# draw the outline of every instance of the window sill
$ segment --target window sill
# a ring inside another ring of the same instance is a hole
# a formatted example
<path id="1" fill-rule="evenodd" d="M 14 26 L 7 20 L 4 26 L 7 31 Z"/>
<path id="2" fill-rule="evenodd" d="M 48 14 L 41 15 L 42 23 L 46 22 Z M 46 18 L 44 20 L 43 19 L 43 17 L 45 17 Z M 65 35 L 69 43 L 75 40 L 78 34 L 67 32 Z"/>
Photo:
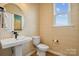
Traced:
<path id="1" fill-rule="evenodd" d="M 53 27 L 72 27 L 74 25 L 61 25 L 63 26 L 59 25 L 53 25 Z"/>

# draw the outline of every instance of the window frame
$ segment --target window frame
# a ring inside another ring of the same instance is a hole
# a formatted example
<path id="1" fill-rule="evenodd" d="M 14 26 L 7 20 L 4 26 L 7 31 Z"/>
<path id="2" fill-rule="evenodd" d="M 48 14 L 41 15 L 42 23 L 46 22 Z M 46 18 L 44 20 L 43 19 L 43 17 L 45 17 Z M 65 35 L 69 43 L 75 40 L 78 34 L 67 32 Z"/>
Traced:
<path id="1" fill-rule="evenodd" d="M 55 8 L 56 3 L 54 3 L 53 6 L 53 11 L 54 9 L 53 14 L 54 17 L 53 20 L 54 18 L 53 23 L 54 21 L 53 26 L 57 27 L 61 27 L 65 26 L 63 27 L 68 26 L 72 26 L 71 23 L 71 5 L 72 4 L 68 3 L 68 8 L 69 6 L 68 11 L 67 13 L 60 13 L 57 15 L 68 14 L 68 25 L 57 25 L 56 22 L 56 16 L 57 16 L 55 12 L 56 12 L 55 9 L 56 11 L 56 6 Z"/>

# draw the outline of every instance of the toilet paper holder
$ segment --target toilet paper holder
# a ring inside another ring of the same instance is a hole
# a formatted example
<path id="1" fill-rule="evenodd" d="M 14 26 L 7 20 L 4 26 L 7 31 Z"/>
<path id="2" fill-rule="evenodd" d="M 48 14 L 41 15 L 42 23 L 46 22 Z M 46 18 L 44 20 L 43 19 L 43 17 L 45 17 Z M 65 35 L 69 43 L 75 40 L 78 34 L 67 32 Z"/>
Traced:
<path id="1" fill-rule="evenodd" d="M 60 41 L 58 40 L 51 40 L 55 43 L 58 43 Z"/>

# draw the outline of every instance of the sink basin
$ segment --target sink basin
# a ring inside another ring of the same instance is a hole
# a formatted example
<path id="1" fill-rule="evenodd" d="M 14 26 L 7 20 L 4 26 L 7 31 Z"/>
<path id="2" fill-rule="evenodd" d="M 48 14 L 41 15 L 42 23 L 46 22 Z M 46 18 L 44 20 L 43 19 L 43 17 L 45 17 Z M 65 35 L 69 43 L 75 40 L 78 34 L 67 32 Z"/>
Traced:
<path id="1" fill-rule="evenodd" d="M 4 39 L 0 41 L 2 48 L 3 49 L 13 47 L 14 49 L 14 54 L 12 55 L 18 56 L 22 56 L 22 45 L 32 40 L 32 38 L 30 37 L 18 36 L 16 40 L 15 38 Z"/>
<path id="2" fill-rule="evenodd" d="M 23 37 L 19 36 L 21 37 L 17 37 L 17 39 L 13 38 L 5 39 L 1 40 L 1 44 L 2 48 L 7 48 L 19 45 L 21 45 L 32 40 L 32 38 L 30 37 Z"/>

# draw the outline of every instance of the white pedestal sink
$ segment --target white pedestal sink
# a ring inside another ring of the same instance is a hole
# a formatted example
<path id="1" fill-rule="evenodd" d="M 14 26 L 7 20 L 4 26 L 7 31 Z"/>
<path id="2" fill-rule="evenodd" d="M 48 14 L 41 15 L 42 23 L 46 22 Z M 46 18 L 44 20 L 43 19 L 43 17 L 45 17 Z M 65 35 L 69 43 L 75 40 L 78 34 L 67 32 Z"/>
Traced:
<path id="1" fill-rule="evenodd" d="M 6 39 L 4 39 L 0 41 L 1 43 L 1 45 L 3 49 L 13 47 L 14 53 L 13 55 L 18 56 L 22 56 L 22 45 L 32 40 L 32 38 L 30 37 L 18 36 L 17 39 L 12 38 Z"/>

